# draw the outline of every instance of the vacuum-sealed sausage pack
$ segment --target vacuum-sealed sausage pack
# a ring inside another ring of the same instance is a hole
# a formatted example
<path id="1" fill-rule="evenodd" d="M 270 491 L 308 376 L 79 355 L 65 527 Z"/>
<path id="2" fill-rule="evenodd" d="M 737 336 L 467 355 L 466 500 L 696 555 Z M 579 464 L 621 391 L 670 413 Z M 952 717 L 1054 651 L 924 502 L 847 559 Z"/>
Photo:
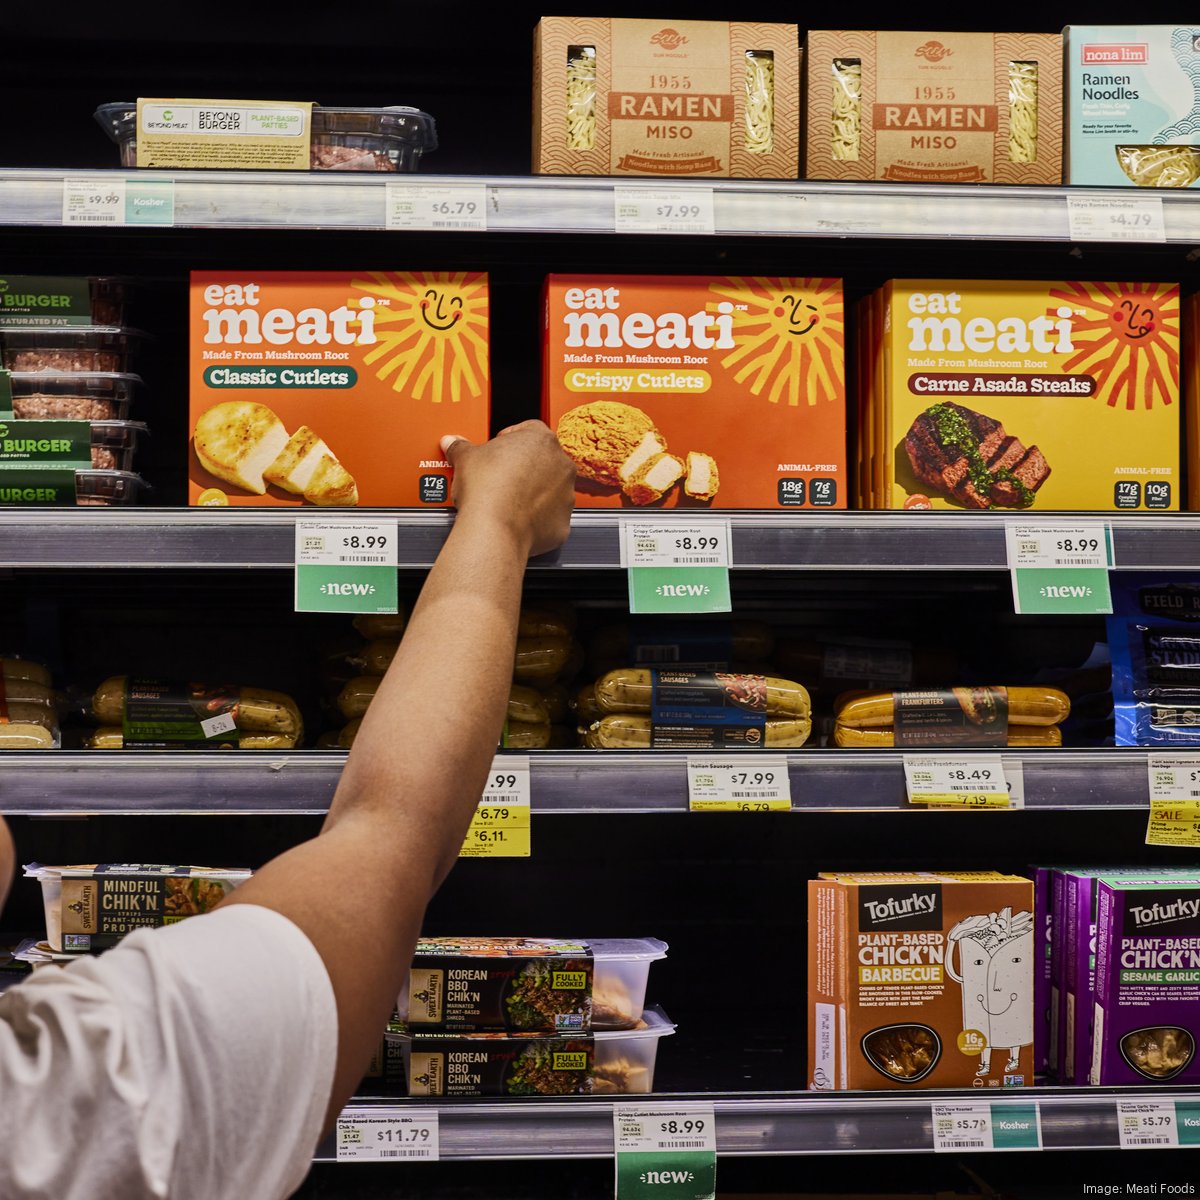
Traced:
<path id="1" fill-rule="evenodd" d="M 1034 949 L 1033 884 L 1029 879 L 992 872 L 823 873 L 809 884 L 809 978 L 808 1041 L 809 1087 L 826 1090 L 919 1086 L 993 1088 L 1033 1084 Z"/>

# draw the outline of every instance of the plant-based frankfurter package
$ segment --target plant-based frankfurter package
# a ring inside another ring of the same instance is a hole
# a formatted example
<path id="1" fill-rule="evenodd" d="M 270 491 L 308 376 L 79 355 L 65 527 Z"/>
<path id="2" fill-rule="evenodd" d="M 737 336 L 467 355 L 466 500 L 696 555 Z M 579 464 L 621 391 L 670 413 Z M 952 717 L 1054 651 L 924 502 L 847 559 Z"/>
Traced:
<path id="1" fill-rule="evenodd" d="M 1200 1066 L 1196 1058 L 1196 1039 L 1200 1034 L 1200 877 L 1171 880 L 1124 880 L 1106 877 L 1098 879 L 1095 991 L 1089 1083 L 1102 1085 L 1193 1084 L 1200 1082 Z"/>
<path id="2" fill-rule="evenodd" d="M 192 505 L 281 506 L 446 506 L 450 499 L 450 469 L 439 447 L 439 438 L 450 431 L 477 441 L 487 439 L 489 424 L 489 295 L 486 275 L 467 272 L 193 272 L 191 279 L 190 327 L 189 500 Z"/>
<path id="3" fill-rule="evenodd" d="M 1007 1088 L 1032 1085 L 1034 1050 L 1034 957 L 1033 883 L 1027 879 L 991 872 L 824 872 L 808 884 L 808 1045 L 809 1087 L 820 1090 L 925 1087 Z"/>
<path id="4" fill-rule="evenodd" d="M 673 178 L 705 177 L 797 178 L 799 143 L 799 51 L 797 25 L 718 21 L 543 17 L 534 33 L 533 172 L 542 174 L 627 175 Z"/>
<path id="5" fill-rule="evenodd" d="M 872 494 L 876 507 L 892 509 L 1158 511 L 1180 508 L 1180 298 L 1178 285 L 1154 283 L 892 280 L 880 291 L 871 334 L 881 353 L 869 357 L 864 403 L 876 406 L 870 453 L 879 466 Z"/>
<path id="6" fill-rule="evenodd" d="M 1194 26 L 1144 25 L 1073 26 L 1064 29 L 1066 45 L 1066 182 L 1073 184 L 1152 187 L 1194 187 L 1200 179 L 1200 28 Z"/>
<path id="7" fill-rule="evenodd" d="M 984 32 L 810 30 L 805 44 L 804 176 L 811 179 L 850 179 L 960 183 L 1056 184 L 1062 182 L 1062 40 L 1058 35 Z"/>
<path id="8" fill-rule="evenodd" d="M 545 290 L 545 354 L 542 413 L 577 466 L 576 504 L 587 507 L 845 508 L 847 491 L 843 294 L 841 280 L 809 278 L 627 276 L 549 276 Z"/>

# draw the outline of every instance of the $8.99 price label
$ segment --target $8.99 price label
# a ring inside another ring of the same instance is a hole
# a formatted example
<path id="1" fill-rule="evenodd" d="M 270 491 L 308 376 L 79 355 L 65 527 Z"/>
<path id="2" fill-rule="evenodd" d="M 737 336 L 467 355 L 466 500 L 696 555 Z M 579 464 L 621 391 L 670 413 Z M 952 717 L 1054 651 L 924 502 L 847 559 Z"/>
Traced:
<path id="1" fill-rule="evenodd" d="M 494 759 L 483 796 L 475 812 L 459 857 L 529 857 L 531 852 L 530 825 L 530 788 L 529 761 L 528 757 L 500 755 Z"/>
<path id="2" fill-rule="evenodd" d="M 688 776 L 689 806 L 691 811 L 722 811 L 743 812 L 788 811 L 792 808 L 787 758 L 762 756 L 756 753 L 742 757 L 725 759 L 689 759 L 687 765 Z"/>
<path id="3" fill-rule="evenodd" d="M 652 567 L 727 567 L 731 565 L 731 531 L 728 519 L 716 519 L 700 525 L 657 525 L 631 522 L 622 524 L 621 565 L 629 568 Z"/>
<path id="4" fill-rule="evenodd" d="M 374 613 L 395 613 L 398 609 L 397 572 L 397 524 L 393 521 L 329 521 L 301 518 L 295 524 L 295 611 Z"/>
<path id="5" fill-rule="evenodd" d="M 715 1195 L 716 1157 L 716 1135 L 714 1109 L 711 1103 L 658 1108 L 636 1105 L 615 1105 L 613 1109 L 617 1200 L 711 1200 Z"/>
<path id="6" fill-rule="evenodd" d="M 439 1157 L 439 1127 L 437 1110 L 414 1110 L 410 1112 L 376 1109 L 345 1109 L 338 1119 L 335 1132 L 337 1161 L 388 1161 L 395 1160 L 436 1161 Z"/>

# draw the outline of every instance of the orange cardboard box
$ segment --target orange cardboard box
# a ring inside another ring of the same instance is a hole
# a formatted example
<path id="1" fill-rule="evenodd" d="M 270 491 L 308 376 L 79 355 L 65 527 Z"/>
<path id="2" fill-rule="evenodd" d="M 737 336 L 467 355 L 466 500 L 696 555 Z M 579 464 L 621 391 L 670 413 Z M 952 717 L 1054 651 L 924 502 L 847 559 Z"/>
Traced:
<path id="1" fill-rule="evenodd" d="M 839 279 L 633 276 L 552 276 L 547 279 L 543 415 L 578 466 L 577 504 L 584 507 L 845 508 L 847 491 L 843 291 Z"/>
<path id="2" fill-rule="evenodd" d="M 189 502 L 194 505 L 273 506 L 443 506 L 449 503 L 451 471 L 438 446 L 446 432 L 485 441 L 489 430 L 488 282 L 485 274 L 458 272 L 249 272 L 194 272 L 191 277 L 189 383 Z"/>

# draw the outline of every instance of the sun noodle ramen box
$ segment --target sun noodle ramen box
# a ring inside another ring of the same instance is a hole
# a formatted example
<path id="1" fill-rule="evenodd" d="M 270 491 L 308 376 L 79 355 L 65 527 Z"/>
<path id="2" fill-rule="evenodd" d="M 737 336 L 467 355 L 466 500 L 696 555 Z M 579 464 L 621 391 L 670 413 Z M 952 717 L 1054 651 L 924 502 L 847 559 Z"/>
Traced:
<path id="1" fill-rule="evenodd" d="M 542 174 L 796 178 L 799 138 L 799 34 L 796 25 L 713 21 L 543 17 L 534 33 L 533 171 Z"/>
<path id="2" fill-rule="evenodd" d="M 487 276 L 474 273 L 364 271 L 360 272 L 194 272 L 191 277 L 190 319 L 189 502 L 194 505 L 436 506 L 449 504 L 451 471 L 438 445 L 446 432 L 486 441 L 489 427 L 489 304 Z"/>
<path id="3" fill-rule="evenodd" d="M 805 178 L 824 179 L 1055 184 L 1062 180 L 1062 41 L 1058 35 L 983 32 L 810 30 L 805 46 Z"/>
<path id="4" fill-rule="evenodd" d="M 1200 180 L 1200 27 L 1146 26 L 1069 26 L 1064 31 L 1066 43 L 1067 183 L 1108 186 L 1192 187 Z"/>
<path id="5" fill-rule="evenodd" d="M 545 291 L 546 320 L 543 416 L 577 466 L 576 503 L 588 507 L 844 508 L 846 495 L 843 296 L 840 279 L 619 276 L 549 276 Z"/>
<path id="6" fill-rule="evenodd" d="M 1033 883 L 1025 878 L 990 872 L 824 873 L 809 883 L 808 1010 L 809 1087 L 820 1090 L 922 1087 L 1006 1088 L 1033 1084 L 1034 982 Z"/>
<path id="7" fill-rule="evenodd" d="M 871 343 L 860 382 L 860 406 L 869 410 L 866 485 L 862 507 L 919 509 L 1172 510 L 1180 506 L 1180 299 L 1177 285 L 1152 283 L 893 280 L 878 293 L 863 334 Z"/>

